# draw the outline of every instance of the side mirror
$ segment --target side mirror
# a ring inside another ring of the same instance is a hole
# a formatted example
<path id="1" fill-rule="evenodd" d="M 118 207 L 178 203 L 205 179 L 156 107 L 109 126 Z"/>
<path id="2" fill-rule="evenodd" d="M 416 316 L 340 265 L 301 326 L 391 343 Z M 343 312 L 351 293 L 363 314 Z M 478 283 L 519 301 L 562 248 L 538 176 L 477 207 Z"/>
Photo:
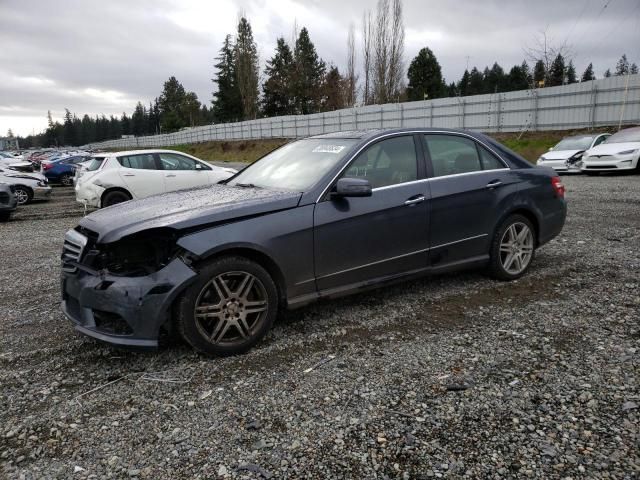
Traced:
<path id="1" fill-rule="evenodd" d="M 332 193 L 332 196 L 337 197 L 368 197 L 372 195 L 372 187 L 368 180 L 361 178 L 355 178 L 348 177 L 339 179 Z"/>
<path id="2" fill-rule="evenodd" d="M 197 163 L 196 162 L 195 169 L 197 171 L 203 171 L 205 170 L 203 166 L 201 164 Z"/>
<path id="3" fill-rule="evenodd" d="M 553 149 L 553 147 L 551 147 L 547 150 L 550 151 L 554 150 Z"/>

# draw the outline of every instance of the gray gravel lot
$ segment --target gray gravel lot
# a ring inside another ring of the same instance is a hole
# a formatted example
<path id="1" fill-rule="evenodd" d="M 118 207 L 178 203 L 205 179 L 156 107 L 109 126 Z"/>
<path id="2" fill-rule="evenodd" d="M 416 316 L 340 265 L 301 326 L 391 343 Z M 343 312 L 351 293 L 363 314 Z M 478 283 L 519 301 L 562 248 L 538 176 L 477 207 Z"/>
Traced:
<path id="1" fill-rule="evenodd" d="M 571 211 L 563 234 L 539 251 L 530 274 L 515 283 L 494 282 L 477 273 L 440 276 L 314 306 L 285 315 L 260 346 L 244 356 L 207 360 L 181 345 L 146 353 L 117 350 L 76 334 L 59 311 L 59 253 L 63 234 L 82 215 L 69 190 L 56 189 L 52 202 L 22 207 L 12 222 L 0 225 L 0 466 L 8 478 L 428 478 L 433 477 L 640 478 L 640 178 L 636 176 L 565 177 Z"/>

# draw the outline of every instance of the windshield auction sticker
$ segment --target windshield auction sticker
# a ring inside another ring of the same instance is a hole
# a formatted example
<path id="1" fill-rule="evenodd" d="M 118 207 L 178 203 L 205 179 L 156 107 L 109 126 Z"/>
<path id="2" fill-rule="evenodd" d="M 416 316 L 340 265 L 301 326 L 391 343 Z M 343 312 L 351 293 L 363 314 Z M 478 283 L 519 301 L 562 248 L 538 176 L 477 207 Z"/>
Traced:
<path id="1" fill-rule="evenodd" d="M 337 154 L 341 152 L 345 147 L 346 146 L 336 145 L 330 145 L 326 144 L 328 145 L 319 145 L 312 150 L 313 153 L 328 153 Z"/>

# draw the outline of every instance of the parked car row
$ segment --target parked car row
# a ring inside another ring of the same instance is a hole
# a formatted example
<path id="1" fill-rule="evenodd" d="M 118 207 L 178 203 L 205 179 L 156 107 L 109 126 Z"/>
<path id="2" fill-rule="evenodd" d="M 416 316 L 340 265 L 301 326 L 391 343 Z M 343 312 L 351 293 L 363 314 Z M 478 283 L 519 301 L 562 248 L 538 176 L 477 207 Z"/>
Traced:
<path id="1" fill-rule="evenodd" d="M 578 135 L 565 138 L 538 159 L 537 164 L 552 167 L 558 172 L 575 173 L 583 173 L 590 175 L 610 171 L 640 171 L 640 126 L 621 130 L 614 134 L 604 133 L 589 135 Z"/>

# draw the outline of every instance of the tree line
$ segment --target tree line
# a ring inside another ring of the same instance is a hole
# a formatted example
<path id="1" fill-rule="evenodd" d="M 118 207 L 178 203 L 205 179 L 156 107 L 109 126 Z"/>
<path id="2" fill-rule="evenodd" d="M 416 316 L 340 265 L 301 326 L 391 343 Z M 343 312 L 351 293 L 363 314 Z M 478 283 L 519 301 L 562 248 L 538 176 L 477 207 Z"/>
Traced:
<path id="1" fill-rule="evenodd" d="M 53 121 L 49 112 L 47 130 L 41 134 L 20 139 L 21 146 L 81 145 L 131 135 L 139 136 L 173 132 L 187 127 L 276 116 L 326 112 L 354 106 L 503 92 L 568 84 L 596 79 L 591 62 L 580 77 L 577 73 L 569 51 L 563 46 L 553 49 L 545 35 L 535 47 L 527 50 L 527 56 L 533 67 L 526 60 L 506 70 L 496 62 L 490 67 L 466 69 L 458 82 L 447 82 L 434 52 L 428 47 L 422 48 L 406 67 L 404 59 L 404 29 L 402 0 L 378 0 L 375 11 L 364 11 L 362 19 L 360 56 L 356 52 L 355 24 L 349 25 L 346 44 L 346 68 L 343 73 L 331 62 L 320 58 L 306 26 L 295 30 L 289 42 L 283 37 L 277 38 L 275 49 L 261 72 L 259 62 L 258 49 L 249 20 L 243 16 L 238 21 L 235 35 L 226 35 L 215 61 L 213 82 L 215 86 L 210 106 L 200 102 L 196 94 L 188 91 L 173 75 L 164 84 L 161 94 L 147 106 L 138 101 L 131 116 L 124 113 L 120 116 L 77 116 L 66 109 L 63 122 Z M 638 72 L 638 67 L 623 55 L 616 65 L 614 76 Z M 612 76 L 608 69 L 603 76 Z"/>

